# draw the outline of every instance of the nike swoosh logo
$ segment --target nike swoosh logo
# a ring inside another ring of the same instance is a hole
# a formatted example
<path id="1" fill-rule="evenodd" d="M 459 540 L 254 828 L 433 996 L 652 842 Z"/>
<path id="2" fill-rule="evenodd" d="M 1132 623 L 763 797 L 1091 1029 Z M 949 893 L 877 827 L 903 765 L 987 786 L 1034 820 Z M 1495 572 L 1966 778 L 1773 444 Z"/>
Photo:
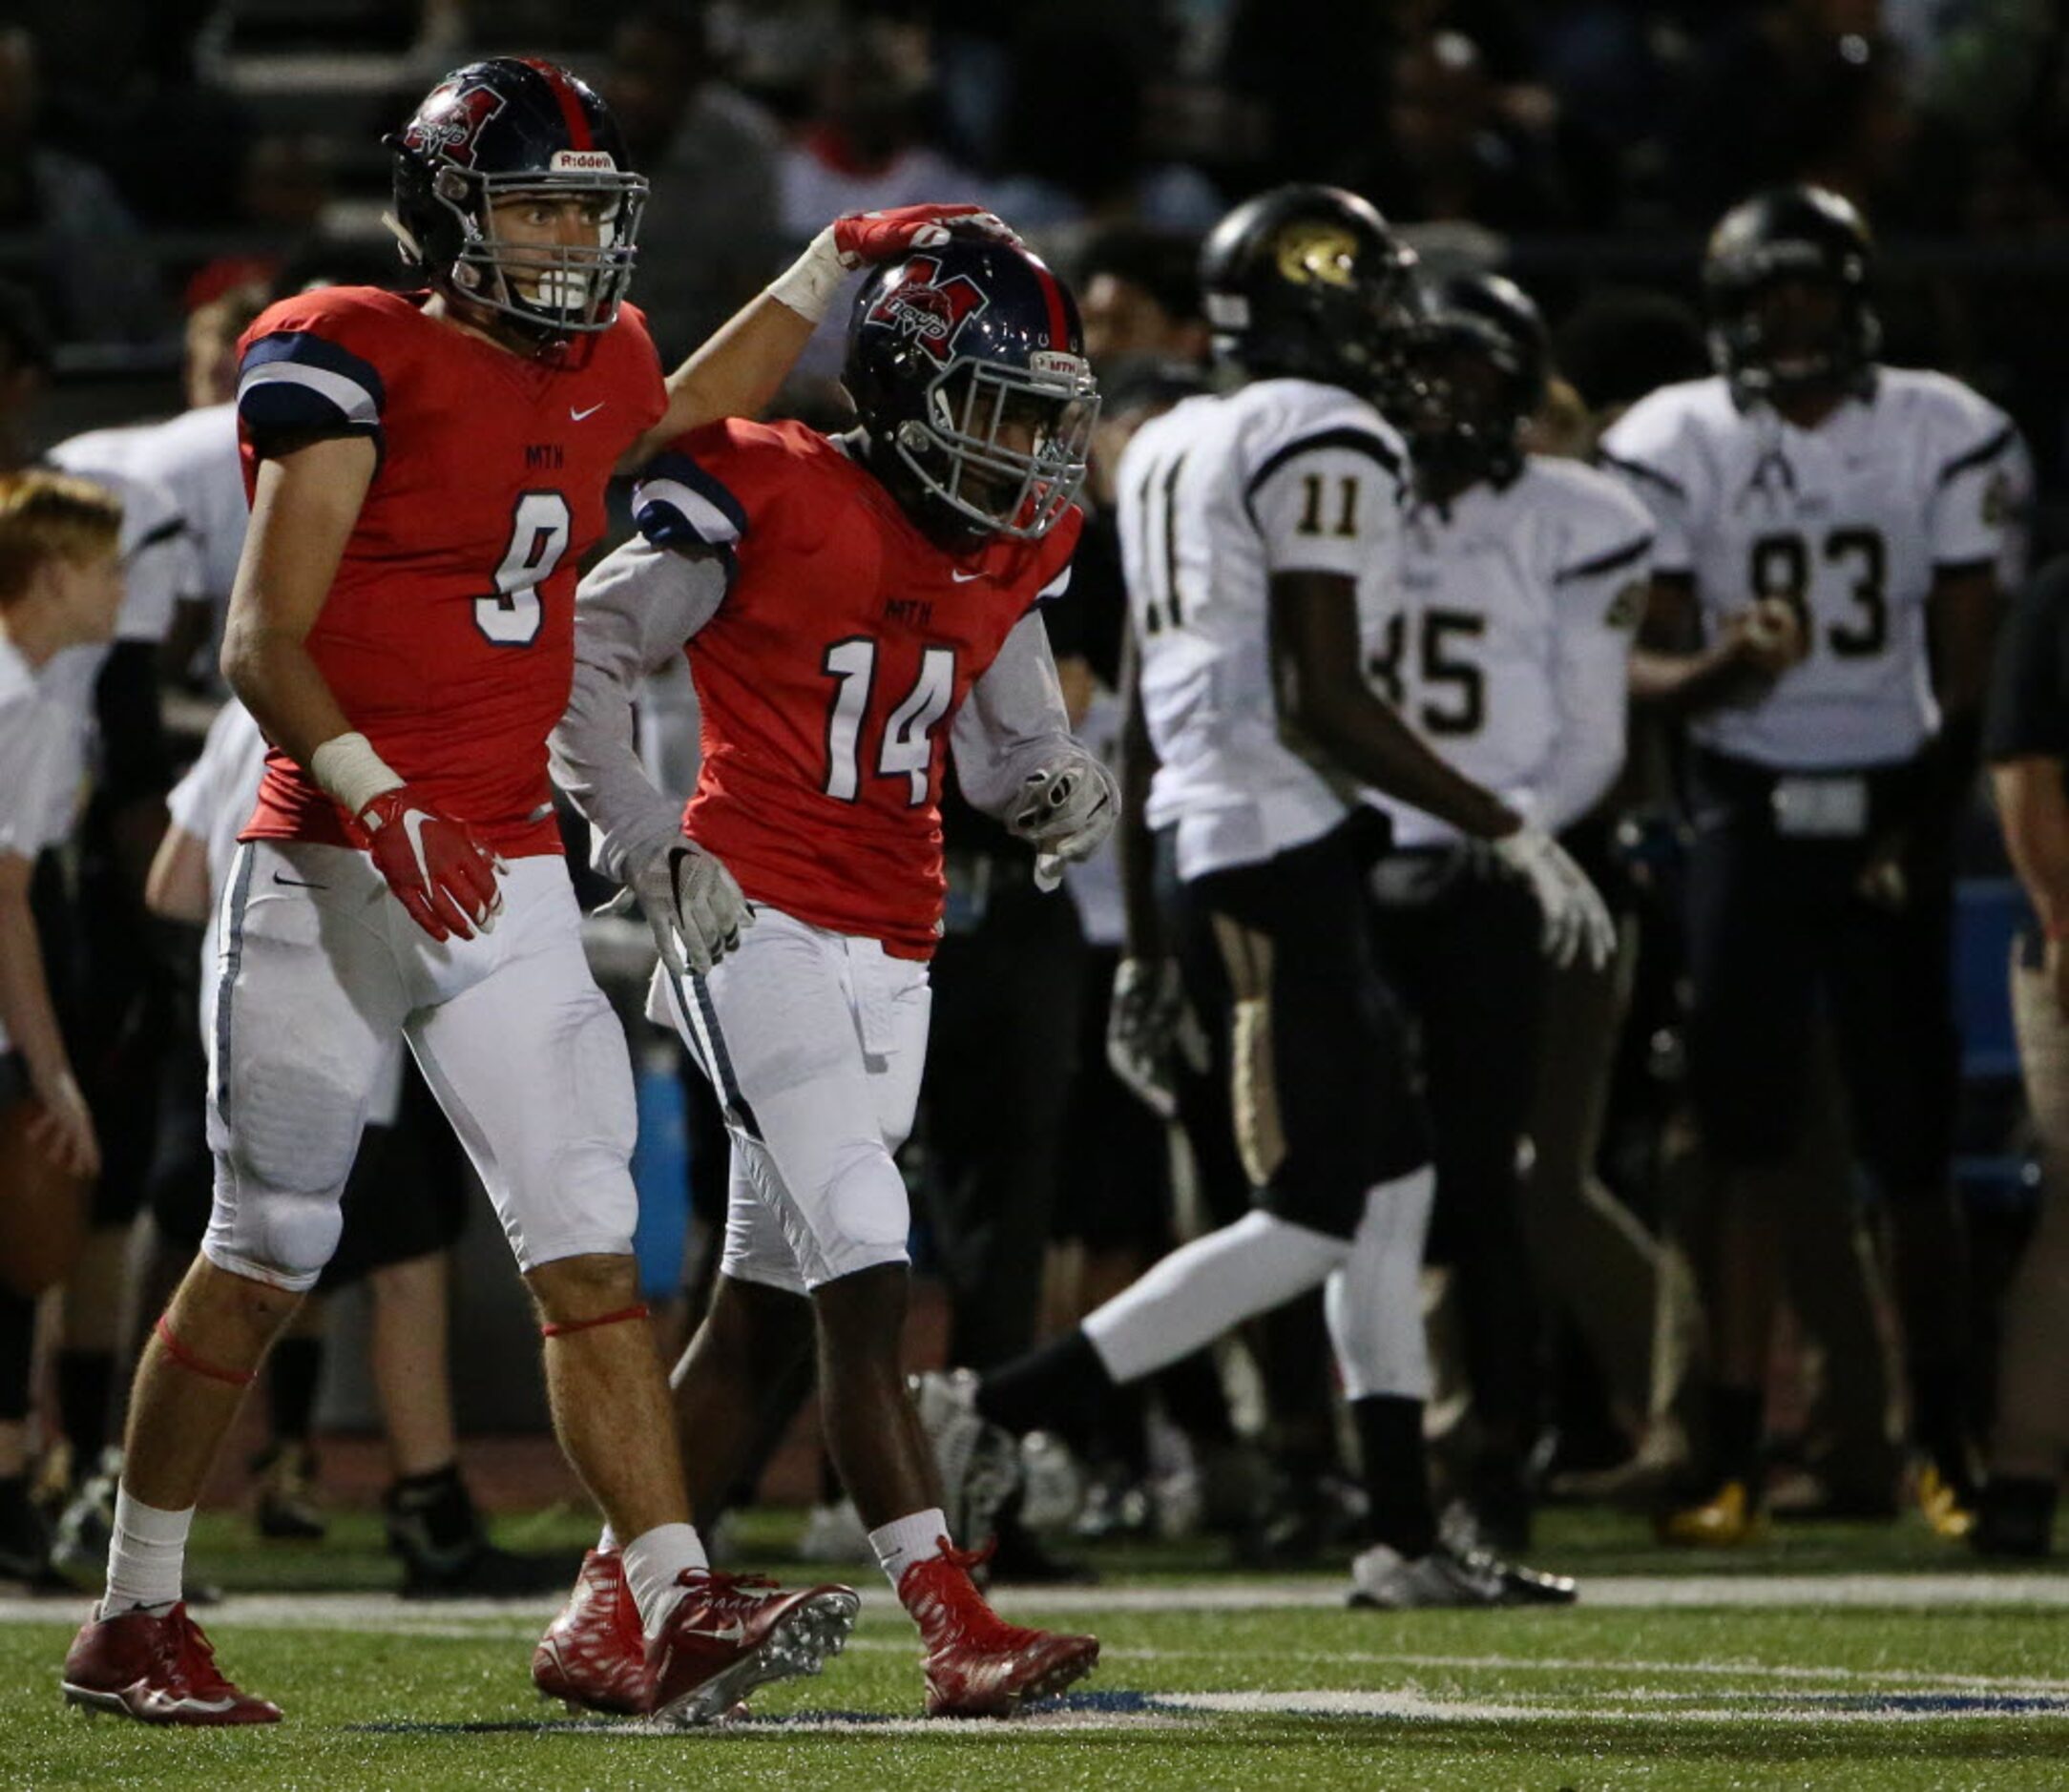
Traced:
<path id="1" fill-rule="evenodd" d="M 322 890 L 327 890 L 330 886 L 326 885 L 286 878 L 277 871 L 273 875 L 276 884 L 287 886 Z"/>
<path id="2" fill-rule="evenodd" d="M 585 409 L 576 409 L 571 406 L 569 414 L 572 421 L 578 422 L 583 421 L 604 407 L 608 401 L 603 401 Z"/>
<path id="3" fill-rule="evenodd" d="M 728 1627 L 700 1629 L 693 1633 L 700 1639 L 722 1643 L 739 1642 L 744 1639 L 744 1627 L 742 1622 L 737 1620 Z"/>
<path id="4" fill-rule="evenodd" d="M 983 576 L 982 572 L 974 572 L 967 573 L 957 570 L 952 570 L 951 574 L 952 581 L 960 583 L 972 581 Z"/>

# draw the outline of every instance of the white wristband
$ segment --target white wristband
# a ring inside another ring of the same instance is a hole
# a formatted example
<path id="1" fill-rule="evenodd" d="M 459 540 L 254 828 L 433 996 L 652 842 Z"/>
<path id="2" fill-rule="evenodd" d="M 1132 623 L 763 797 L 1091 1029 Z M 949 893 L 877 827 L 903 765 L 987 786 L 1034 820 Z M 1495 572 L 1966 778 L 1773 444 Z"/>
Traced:
<path id="1" fill-rule="evenodd" d="M 789 269 L 769 284 L 765 293 L 815 324 L 825 320 L 850 270 L 844 264 L 835 242 L 834 227 L 829 225 L 820 232 Z"/>
<path id="2" fill-rule="evenodd" d="M 356 817 L 375 799 L 406 781 L 384 761 L 362 733 L 350 732 L 322 742 L 311 755 L 309 769 L 321 787 L 350 816 Z"/>

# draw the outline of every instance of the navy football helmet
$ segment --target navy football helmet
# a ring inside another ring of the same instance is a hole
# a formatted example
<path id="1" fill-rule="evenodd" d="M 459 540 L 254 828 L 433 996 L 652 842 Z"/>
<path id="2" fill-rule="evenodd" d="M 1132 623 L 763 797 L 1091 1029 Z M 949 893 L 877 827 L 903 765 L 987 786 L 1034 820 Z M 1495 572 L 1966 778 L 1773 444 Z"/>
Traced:
<path id="1" fill-rule="evenodd" d="M 1294 183 L 1261 194 L 1231 211 L 1211 232 L 1202 249 L 1200 280 L 1216 354 L 1252 377 L 1298 377 L 1344 386 L 1378 403 L 1394 397 L 1409 327 L 1419 315 L 1414 256 L 1368 201 L 1342 188 Z"/>
<path id="2" fill-rule="evenodd" d="M 875 269 L 864 282 L 851 312 L 843 379 L 869 443 L 870 465 L 917 522 L 950 539 L 999 535 L 1030 540 L 1044 536 L 1075 500 L 1085 479 L 1099 394 L 1085 355 L 1077 308 L 1069 291 L 1037 257 L 1017 244 L 971 234 Z"/>
<path id="3" fill-rule="evenodd" d="M 1881 343 L 1880 322 L 1870 301 L 1873 243 L 1860 212 L 1844 197 L 1815 186 L 1802 185 L 1759 193 L 1728 211 L 1711 233 L 1703 268 L 1713 363 L 1742 403 L 1808 388 L 1857 389 L 1868 378 Z"/>
<path id="4" fill-rule="evenodd" d="M 1525 422 L 1544 403 L 1549 382 L 1549 348 L 1546 328 L 1536 304 L 1520 287 L 1498 274 L 1455 275 L 1426 287 L 1424 321 L 1414 327 L 1409 351 L 1409 388 L 1393 417 L 1411 438 L 1416 466 L 1473 482 L 1483 478 L 1505 484 L 1521 467 L 1520 436 Z"/>
<path id="5" fill-rule="evenodd" d="M 469 64 L 441 80 L 400 131 L 384 139 L 393 153 L 393 213 L 388 221 L 402 244 L 404 259 L 439 291 L 513 320 L 544 343 L 609 328 L 630 281 L 647 182 L 624 168 L 624 143 L 605 104 L 589 87 L 556 65 L 529 58 L 496 57 Z M 596 218 L 594 244 L 543 246 L 498 240 L 492 206 L 512 194 L 581 199 Z"/>

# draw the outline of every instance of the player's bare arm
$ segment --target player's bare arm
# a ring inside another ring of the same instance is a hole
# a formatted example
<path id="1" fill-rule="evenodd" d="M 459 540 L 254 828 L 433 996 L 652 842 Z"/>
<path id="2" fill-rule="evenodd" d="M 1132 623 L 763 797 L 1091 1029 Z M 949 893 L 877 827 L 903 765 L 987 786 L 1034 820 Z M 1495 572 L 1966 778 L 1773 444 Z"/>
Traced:
<path id="1" fill-rule="evenodd" d="M 208 921 L 211 906 L 211 889 L 206 841 L 175 824 L 165 830 L 143 885 L 145 905 L 155 916 L 177 922 L 201 926 Z"/>
<path id="2" fill-rule="evenodd" d="M 1779 599 L 1765 600 L 1731 615 L 1718 640 L 1704 645 L 1700 638 L 1699 614 L 1692 581 L 1684 573 L 1655 573 L 1639 639 L 1630 658 L 1629 688 L 1633 698 L 1674 715 L 1687 715 L 1757 697 L 1806 652 L 1802 624 L 1794 610 Z"/>
<path id="3" fill-rule="evenodd" d="M 667 414 L 631 448 L 618 465 L 620 472 L 631 472 L 677 437 L 697 427 L 727 417 L 758 417 L 767 408 L 809 339 L 832 307 L 849 273 L 947 240 L 952 232 L 972 232 L 1013 240 L 1013 232 L 993 215 L 969 204 L 927 204 L 843 216 L 825 228 L 786 272 L 737 313 L 669 375 Z"/>
<path id="4" fill-rule="evenodd" d="M 1941 571 L 1936 576 L 1928 603 L 1934 688 L 1945 727 L 1975 717 L 1980 708 L 1988 682 L 1994 643 L 2003 606 L 1995 568 L 1984 566 Z"/>

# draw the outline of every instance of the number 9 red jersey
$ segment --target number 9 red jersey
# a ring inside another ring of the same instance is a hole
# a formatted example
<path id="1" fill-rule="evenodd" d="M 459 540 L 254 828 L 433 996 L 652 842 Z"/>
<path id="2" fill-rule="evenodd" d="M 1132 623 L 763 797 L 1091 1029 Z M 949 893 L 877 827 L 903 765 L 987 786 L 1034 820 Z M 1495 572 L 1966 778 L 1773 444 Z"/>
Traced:
<path id="1" fill-rule="evenodd" d="M 877 939 L 898 955 L 928 957 L 938 935 L 944 890 L 938 802 L 948 728 L 967 693 L 1035 602 L 1064 591 L 1083 515 L 1074 508 L 1039 541 L 992 540 L 958 557 L 919 532 L 883 485 L 835 442 L 796 422 L 766 427 L 732 420 L 692 432 L 645 470 L 634 499 L 641 532 L 658 545 L 716 547 L 734 561 L 724 602 L 687 645 L 702 715 L 702 769 L 684 822 L 688 834 L 725 862 L 748 896 L 826 929 Z"/>
<path id="2" fill-rule="evenodd" d="M 610 330 L 562 359 L 526 359 L 422 312 L 425 296 L 341 286 L 286 300 L 264 311 L 242 339 L 238 409 L 248 495 L 261 459 L 300 438 L 360 432 L 374 440 L 380 461 L 328 596 L 305 645 L 348 719 L 429 804 L 466 822 L 507 857 L 558 851 L 544 742 L 566 705 L 573 676 L 573 595 L 580 563 L 605 529 L 604 488 L 619 457 L 664 412 L 665 394 L 658 358 L 639 314 L 627 305 Z M 304 770 L 276 749 L 269 754 L 257 809 L 241 837 L 349 844 L 342 815 Z"/>

